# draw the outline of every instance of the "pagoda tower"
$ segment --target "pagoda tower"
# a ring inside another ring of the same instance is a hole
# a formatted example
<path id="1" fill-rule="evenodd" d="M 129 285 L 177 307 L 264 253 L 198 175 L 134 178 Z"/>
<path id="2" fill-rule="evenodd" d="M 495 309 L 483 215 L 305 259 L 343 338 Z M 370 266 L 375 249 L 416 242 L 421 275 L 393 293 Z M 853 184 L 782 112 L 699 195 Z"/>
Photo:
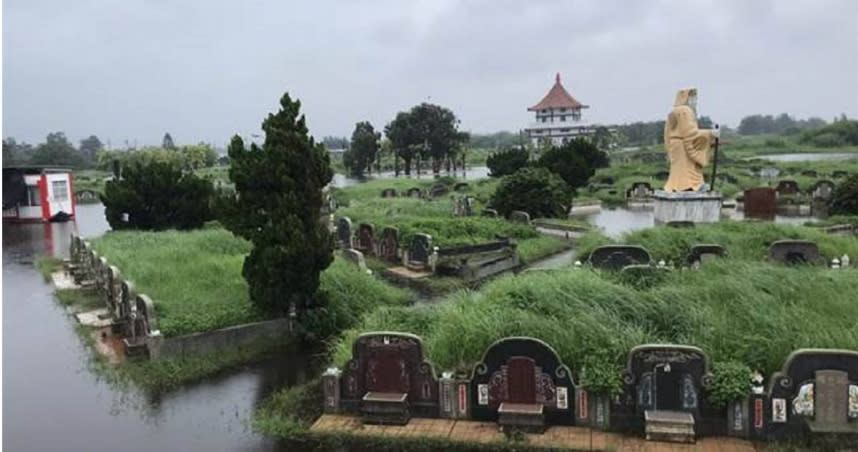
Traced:
<path id="1" fill-rule="evenodd" d="M 527 110 L 535 113 L 535 122 L 531 124 L 524 130 L 534 145 L 538 145 L 542 141 L 548 139 L 554 145 L 559 146 L 576 137 L 589 135 L 594 132 L 595 128 L 581 121 L 581 111 L 589 106 L 583 104 L 570 95 L 561 82 L 560 74 L 556 73 L 555 83 L 541 101 Z"/>

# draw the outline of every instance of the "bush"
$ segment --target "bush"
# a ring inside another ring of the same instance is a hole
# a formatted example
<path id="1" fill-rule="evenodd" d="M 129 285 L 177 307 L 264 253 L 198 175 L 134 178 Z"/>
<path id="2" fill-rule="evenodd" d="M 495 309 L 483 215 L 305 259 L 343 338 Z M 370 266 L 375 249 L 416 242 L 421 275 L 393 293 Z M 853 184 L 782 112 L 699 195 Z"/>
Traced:
<path id="1" fill-rule="evenodd" d="M 573 190 L 585 186 L 598 168 L 607 167 L 609 163 L 606 154 L 598 149 L 590 140 L 583 138 L 577 138 L 560 147 L 553 147 L 542 155 L 538 161 L 538 165 L 547 169 L 561 177 Z"/>
<path id="2" fill-rule="evenodd" d="M 107 181 L 101 200 L 105 206 L 105 217 L 113 230 L 126 229 L 161 230 L 172 228 L 181 229 L 199 228 L 212 217 L 210 206 L 214 192 L 211 182 L 184 171 L 171 163 L 155 161 L 141 162 L 122 168 L 122 179 Z M 127 222 L 122 218 L 127 213 Z"/>
<path id="3" fill-rule="evenodd" d="M 708 399 L 715 406 L 722 407 L 733 401 L 739 400 L 747 396 L 751 390 L 750 383 L 751 371 L 749 367 L 744 364 L 733 361 L 726 362 L 715 362 L 712 367 L 713 379 L 712 386 L 709 392 Z"/>
<path id="4" fill-rule="evenodd" d="M 832 215 L 858 215 L 858 174 L 851 176 L 839 185 L 835 190 L 831 200 L 829 202 L 829 213 Z"/>
<path id="5" fill-rule="evenodd" d="M 509 216 L 512 211 L 519 210 L 528 212 L 532 218 L 541 217 L 564 217 L 571 198 L 568 188 L 561 178 L 544 168 L 523 168 L 515 173 L 504 177 L 492 197 L 491 204 L 502 216 Z"/>
<path id="6" fill-rule="evenodd" d="M 490 155 L 486 160 L 486 164 L 490 171 L 490 177 L 500 177 L 512 174 L 516 172 L 527 165 L 529 158 L 528 152 L 523 149 L 507 149 Z"/>

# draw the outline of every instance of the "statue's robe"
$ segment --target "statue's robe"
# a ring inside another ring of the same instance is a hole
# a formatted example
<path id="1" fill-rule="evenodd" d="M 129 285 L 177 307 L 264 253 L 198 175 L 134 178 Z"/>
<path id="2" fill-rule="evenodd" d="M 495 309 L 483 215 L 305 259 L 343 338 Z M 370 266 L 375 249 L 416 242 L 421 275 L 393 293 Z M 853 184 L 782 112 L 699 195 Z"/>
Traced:
<path id="1" fill-rule="evenodd" d="M 670 192 L 675 191 L 699 190 L 704 181 L 702 169 L 708 165 L 710 145 L 714 140 L 711 130 L 699 130 L 695 112 L 687 105 L 692 89 L 685 89 L 679 91 L 672 109 L 665 124 L 664 140 L 670 166 L 669 178 L 663 190 Z"/>

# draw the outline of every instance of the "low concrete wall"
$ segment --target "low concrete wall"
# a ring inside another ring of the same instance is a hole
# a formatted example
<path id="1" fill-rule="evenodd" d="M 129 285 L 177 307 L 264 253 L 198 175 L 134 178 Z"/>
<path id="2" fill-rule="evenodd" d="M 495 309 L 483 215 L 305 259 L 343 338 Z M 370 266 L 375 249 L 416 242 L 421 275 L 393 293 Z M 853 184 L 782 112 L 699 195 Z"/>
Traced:
<path id="1" fill-rule="evenodd" d="M 238 347 L 246 346 L 265 339 L 278 340 L 292 333 L 293 329 L 293 321 L 287 318 L 282 318 L 271 320 L 234 326 L 213 331 L 165 339 L 150 336 L 150 359 L 157 359 L 177 357 L 188 355 L 211 354 L 226 350 L 233 350 Z"/>

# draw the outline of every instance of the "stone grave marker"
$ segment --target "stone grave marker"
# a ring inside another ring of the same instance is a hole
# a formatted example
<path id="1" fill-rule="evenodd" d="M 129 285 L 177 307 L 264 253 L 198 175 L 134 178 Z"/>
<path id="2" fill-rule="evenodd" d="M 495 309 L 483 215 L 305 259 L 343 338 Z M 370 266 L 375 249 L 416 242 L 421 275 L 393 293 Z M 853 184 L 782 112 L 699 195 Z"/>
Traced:
<path id="1" fill-rule="evenodd" d="M 378 253 L 380 257 L 391 262 L 396 262 L 398 259 L 399 241 L 399 233 L 398 229 L 391 227 L 385 227 L 382 232 L 382 236 L 378 246 Z"/>
<path id="2" fill-rule="evenodd" d="M 626 192 L 626 198 L 643 199 L 648 198 L 653 195 L 654 191 L 651 185 L 647 182 L 634 182 L 630 188 Z"/>
<path id="3" fill-rule="evenodd" d="M 91 190 L 80 190 L 74 193 L 74 198 L 75 196 L 75 201 L 84 203 L 94 201 L 98 199 L 98 195 L 95 191 Z"/>
<path id="4" fill-rule="evenodd" d="M 395 198 L 397 195 L 396 190 L 392 188 L 387 188 L 383 190 L 382 189 L 381 196 L 383 198 Z"/>
<path id="5" fill-rule="evenodd" d="M 759 169 L 758 173 L 760 178 L 770 179 L 777 178 L 780 174 L 780 170 L 775 167 L 764 167 L 766 168 Z"/>
<path id="6" fill-rule="evenodd" d="M 753 218 L 767 220 L 774 220 L 777 210 L 777 196 L 774 189 L 766 187 L 760 187 L 745 190 L 743 195 L 744 211 L 745 218 Z"/>
<path id="7" fill-rule="evenodd" d="M 424 266 L 428 265 L 429 257 L 432 252 L 432 238 L 429 234 L 419 233 L 414 235 L 414 236 L 409 247 L 409 264 L 416 266 Z"/>
<path id="8" fill-rule="evenodd" d="M 769 259 L 775 261 L 794 265 L 801 264 L 814 264 L 825 263 L 825 259 L 820 256 L 817 244 L 815 242 L 806 240 L 780 240 L 773 243 L 769 249 Z"/>
<path id="9" fill-rule="evenodd" d="M 409 189 L 406 191 L 408 197 L 413 198 L 422 198 L 422 192 L 420 188 L 418 187 L 413 187 Z"/>
<path id="10" fill-rule="evenodd" d="M 130 281 L 122 280 L 120 284 L 119 305 L 119 315 L 118 324 L 122 334 L 126 336 L 130 335 L 132 332 L 131 328 L 132 328 L 131 322 L 133 321 L 132 314 L 134 310 L 134 301 L 136 296 L 133 285 Z"/>
<path id="11" fill-rule="evenodd" d="M 121 299 L 120 298 L 122 290 L 122 281 L 120 272 L 116 266 L 109 265 L 106 274 L 105 282 L 107 288 L 105 298 L 106 303 L 110 313 L 115 318 L 121 317 L 119 307 Z"/>
<path id="12" fill-rule="evenodd" d="M 375 226 L 370 223 L 360 223 L 358 229 L 358 242 L 356 248 L 366 255 L 374 255 L 376 243 L 375 236 Z"/>
<path id="13" fill-rule="evenodd" d="M 778 196 L 791 195 L 795 195 L 799 193 L 799 187 L 796 181 L 790 180 L 783 180 L 778 183 L 775 189 Z"/>
<path id="14" fill-rule="evenodd" d="M 826 180 L 819 180 L 814 186 L 812 190 L 812 199 L 815 201 L 826 201 L 830 199 L 834 191 L 835 187 L 834 181 Z"/>
<path id="15" fill-rule="evenodd" d="M 429 193 L 429 198 L 437 198 L 446 195 L 449 191 L 446 185 L 440 183 L 436 183 L 430 188 Z"/>
<path id="16" fill-rule="evenodd" d="M 498 212 L 496 209 L 486 208 L 485 210 L 484 208 L 481 215 L 484 217 L 495 218 L 499 217 L 498 216 Z"/>
<path id="17" fill-rule="evenodd" d="M 358 250 L 354 249 L 343 249 L 343 255 L 346 260 L 356 265 L 361 271 L 366 272 L 368 271 L 365 260 L 364 254 Z"/>
<path id="18" fill-rule="evenodd" d="M 697 244 L 692 247 L 686 260 L 686 264 L 690 266 L 706 263 L 708 261 L 717 258 L 726 256 L 726 250 L 723 246 L 716 244 Z"/>
<path id="19" fill-rule="evenodd" d="M 833 171 L 832 176 L 834 178 L 845 178 L 849 176 L 849 172 L 848 171 L 840 170 L 835 170 L 837 171 Z"/>
<path id="20" fill-rule="evenodd" d="M 645 265 L 651 263 L 651 257 L 649 253 L 645 248 L 634 245 L 603 245 L 593 250 L 589 257 L 589 263 L 593 268 L 613 270 L 619 270 L 628 265 Z"/>
<path id="21" fill-rule="evenodd" d="M 469 184 L 466 182 L 459 182 L 454 185 L 453 190 L 459 192 L 459 191 L 463 191 L 469 189 Z"/>
<path id="22" fill-rule="evenodd" d="M 527 212 L 521 211 L 512 211 L 510 215 L 510 221 L 517 223 L 530 224 L 531 220 L 530 216 Z"/>
<path id="23" fill-rule="evenodd" d="M 337 239 L 342 248 L 347 249 L 353 248 L 352 227 L 352 223 L 349 217 L 340 217 L 337 221 L 336 231 L 337 235 Z"/>

